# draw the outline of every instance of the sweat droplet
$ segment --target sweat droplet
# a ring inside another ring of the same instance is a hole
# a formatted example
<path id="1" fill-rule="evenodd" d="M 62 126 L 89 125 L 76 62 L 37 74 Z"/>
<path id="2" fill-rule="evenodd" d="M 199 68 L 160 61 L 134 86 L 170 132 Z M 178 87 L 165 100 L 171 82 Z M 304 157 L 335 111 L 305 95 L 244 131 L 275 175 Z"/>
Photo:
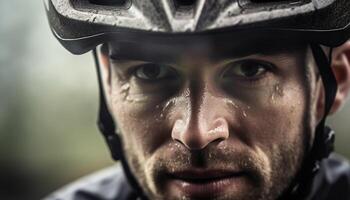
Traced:
<path id="1" fill-rule="evenodd" d="M 245 111 L 243 109 L 242 113 L 244 117 L 247 117 L 247 115 Z"/>
<path id="2" fill-rule="evenodd" d="M 232 100 L 228 99 L 224 99 L 224 101 L 226 104 L 235 108 L 239 108 L 238 107 Z"/>
<path id="3" fill-rule="evenodd" d="M 130 95 L 129 91 L 130 89 L 130 84 L 126 83 L 127 84 L 123 84 L 120 89 L 120 93 L 125 101 L 131 102 L 135 102 L 139 103 L 140 102 L 144 102 L 148 100 L 149 99 L 145 96 L 140 94 L 136 94 Z"/>
<path id="4" fill-rule="evenodd" d="M 124 100 L 127 100 L 129 95 L 130 84 L 128 83 L 126 83 L 122 85 L 120 89 L 120 93 L 123 97 Z"/>
<path id="5" fill-rule="evenodd" d="M 129 102 L 133 102 L 133 100 L 128 94 L 125 99 L 125 100 Z"/>
<path id="6" fill-rule="evenodd" d="M 188 89 L 186 89 L 184 93 L 185 98 L 186 97 L 189 97 L 190 95 L 190 90 Z"/>
<path id="7" fill-rule="evenodd" d="M 122 85 L 121 90 L 122 91 L 128 90 L 130 88 L 130 84 L 128 83 L 126 83 Z"/>
<path id="8" fill-rule="evenodd" d="M 176 100 L 174 99 L 172 99 L 168 101 L 164 106 L 162 110 L 162 111 L 166 111 L 168 108 L 174 104 L 175 104 Z"/>
<path id="9" fill-rule="evenodd" d="M 271 100 L 274 101 L 276 100 L 276 95 L 280 96 L 281 98 L 284 94 L 283 90 L 279 84 L 276 84 L 274 87 L 273 91 L 271 95 Z"/>
<path id="10" fill-rule="evenodd" d="M 276 92 L 279 96 L 283 96 L 283 90 L 279 84 L 276 84 L 275 86 L 275 90 Z"/>

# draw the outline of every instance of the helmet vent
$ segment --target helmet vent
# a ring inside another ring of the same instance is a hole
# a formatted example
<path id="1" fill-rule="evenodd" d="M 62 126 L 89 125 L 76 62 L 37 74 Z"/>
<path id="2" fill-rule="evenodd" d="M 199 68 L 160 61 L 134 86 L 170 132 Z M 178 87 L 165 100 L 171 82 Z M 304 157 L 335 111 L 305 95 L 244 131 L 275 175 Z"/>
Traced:
<path id="1" fill-rule="evenodd" d="M 174 4 L 176 9 L 180 8 L 189 7 L 193 7 L 195 5 L 196 1 L 197 0 L 174 0 Z"/>
<path id="2" fill-rule="evenodd" d="M 239 0 L 239 5 L 240 3 L 241 8 L 246 9 L 256 9 L 260 10 L 261 9 L 270 10 L 282 8 L 289 8 L 297 6 L 300 6 L 310 2 L 311 0 Z"/>
<path id="3" fill-rule="evenodd" d="M 303 0 L 251 0 L 252 3 L 290 3 L 299 2 Z"/>
<path id="4" fill-rule="evenodd" d="M 105 6 L 121 6 L 125 5 L 127 0 L 89 0 L 90 3 L 93 4 Z"/>

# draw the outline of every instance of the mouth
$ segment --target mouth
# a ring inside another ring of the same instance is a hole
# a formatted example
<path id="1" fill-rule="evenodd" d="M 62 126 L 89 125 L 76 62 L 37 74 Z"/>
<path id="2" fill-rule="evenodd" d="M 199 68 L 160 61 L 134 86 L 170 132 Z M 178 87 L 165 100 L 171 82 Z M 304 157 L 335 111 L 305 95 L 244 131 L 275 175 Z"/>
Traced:
<path id="1" fill-rule="evenodd" d="M 204 199 L 217 197 L 223 195 L 224 195 L 228 192 L 241 191 L 247 186 L 248 182 L 248 173 L 244 171 L 237 171 L 215 170 L 189 170 L 183 171 L 176 172 L 169 174 L 170 180 L 167 185 L 170 190 L 175 194 L 180 194 L 187 197 L 194 198 L 200 198 Z"/>

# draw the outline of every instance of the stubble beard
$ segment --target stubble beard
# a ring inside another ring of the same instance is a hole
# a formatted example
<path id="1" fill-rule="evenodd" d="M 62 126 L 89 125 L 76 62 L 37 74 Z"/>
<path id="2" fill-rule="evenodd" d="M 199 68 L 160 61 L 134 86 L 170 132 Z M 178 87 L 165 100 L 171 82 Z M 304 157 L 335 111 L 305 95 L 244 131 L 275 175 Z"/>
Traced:
<path id="1" fill-rule="evenodd" d="M 148 159 L 142 159 L 135 149 L 129 148 L 125 149 L 128 160 L 129 166 L 139 183 L 150 200 L 191 200 L 191 198 L 183 196 L 178 198 L 170 198 L 164 190 L 165 176 L 169 171 L 179 169 L 193 165 L 193 159 L 203 159 L 206 166 L 214 166 L 221 165 L 225 167 L 234 166 L 248 170 L 251 174 L 251 186 L 249 191 L 242 191 L 240 194 L 228 192 L 221 196 L 209 198 L 215 200 L 275 200 L 288 188 L 300 167 L 303 159 L 304 151 L 304 142 L 305 138 L 298 138 L 293 142 L 288 142 L 272 147 L 269 152 L 269 156 L 264 159 L 261 155 L 255 154 L 249 151 L 237 152 L 228 149 L 224 152 L 209 148 L 207 151 L 202 153 L 203 158 L 194 158 L 195 155 L 189 154 L 188 152 L 184 153 L 183 149 L 176 149 L 172 148 L 173 153 L 173 157 L 161 152 L 169 152 L 161 148 Z"/>

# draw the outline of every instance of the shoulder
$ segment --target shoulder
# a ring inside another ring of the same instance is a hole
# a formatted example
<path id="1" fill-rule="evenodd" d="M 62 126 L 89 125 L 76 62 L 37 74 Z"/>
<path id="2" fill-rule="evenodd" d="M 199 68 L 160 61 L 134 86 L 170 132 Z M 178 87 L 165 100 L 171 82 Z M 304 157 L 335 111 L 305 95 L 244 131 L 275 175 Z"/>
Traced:
<path id="1" fill-rule="evenodd" d="M 350 199 L 350 165 L 348 161 L 344 158 L 336 154 L 332 154 L 330 157 L 322 161 L 320 165 L 320 172 L 316 175 L 312 191 L 312 198 L 309 199 L 326 200 L 336 199 L 341 200 L 346 200 Z"/>
<path id="2" fill-rule="evenodd" d="M 49 196 L 43 199 L 44 200 L 100 200 L 129 199 L 127 198 L 131 193 L 131 188 L 128 183 L 124 175 L 121 165 L 116 165 L 111 167 L 104 169 L 95 173 L 82 178 L 70 184 L 55 192 Z"/>

